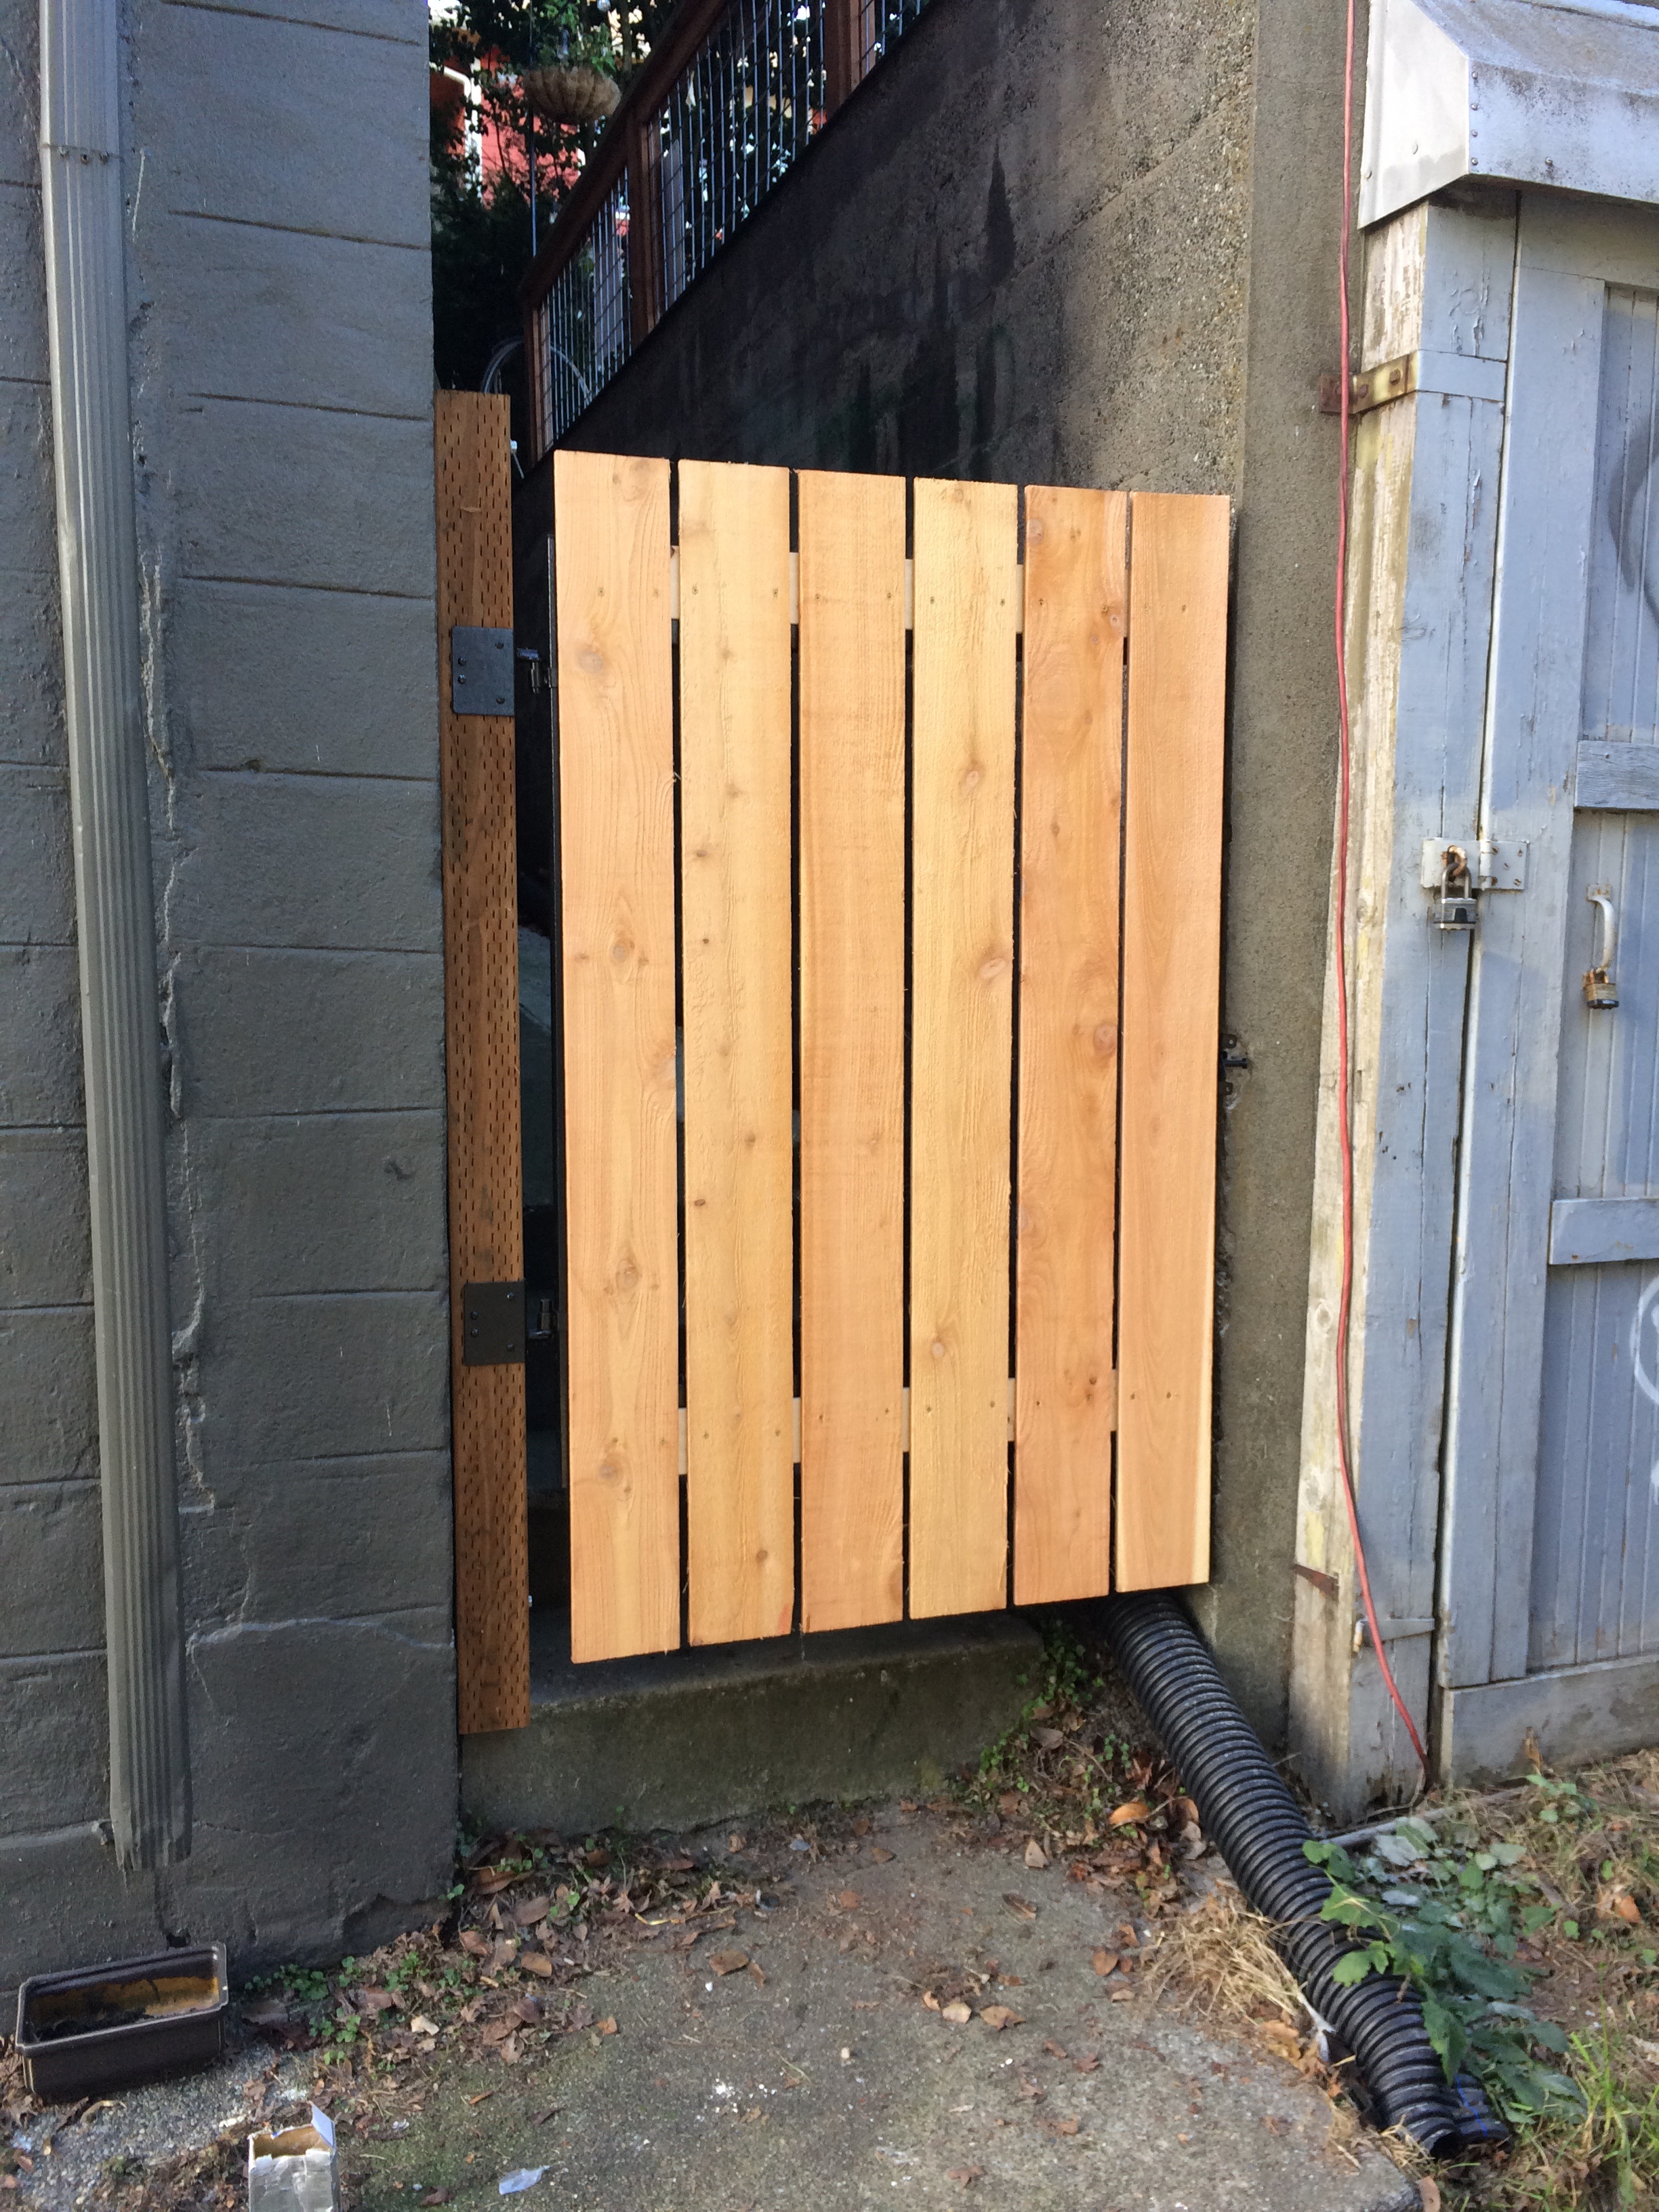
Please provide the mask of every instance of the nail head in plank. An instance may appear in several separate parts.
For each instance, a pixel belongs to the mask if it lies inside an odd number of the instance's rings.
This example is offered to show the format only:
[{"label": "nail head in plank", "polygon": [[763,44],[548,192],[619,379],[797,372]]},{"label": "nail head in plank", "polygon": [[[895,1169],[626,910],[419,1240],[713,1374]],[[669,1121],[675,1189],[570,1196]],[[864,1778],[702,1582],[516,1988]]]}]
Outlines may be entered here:
[{"label": "nail head in plank", "polygon": [[811,1632],[896,1620],[902,1614],[903,1107],[905,888],[905,487],[902,478],[803,472],[797,477],[799,550],[799,729],[802,1626]]},{"label": "nail head in plank", "polygon": [[679,1643],[678,1404],[672,707],[669,592],[669,479],[666,462],[560,451],[554,459],[568,1277],[572,1654],[578,1662],[668,1649]]},{"label": "nail head in plank", "polygon": [[789,477],[785,470],[687,462],[679,465],[682,988],[684,1030],[685,1288],[688,1577],[691,1642],[716,1643],[787,1633],[793,1612],[793,1269],[790,822],[791,686]]},{"label": "nail head in plank", "polygon": [[528,1590],[524,1371],[521,1366],[467,1366],[463,1355],[464,1285],[469,1280],[517,1279],[523,1275],[518,1024],[514,729],[511,714],[456,714],[450,649],[456,628],[510,624],[512,614],[510,457],[507,401],[498,396],[439,392],[434,403],[444,927],[459,1727],[463,1734],[525,1726],[529,1721]]},{"label": "nail head in plank", "polygon": [[1029,486],[1027,489],[1023,734],[1014,1539],[1014,1601],[1024,1606],[1099,1595],[1110,1589],[1114,1296],[1118,1064],[1119,879],[1124,642],[1127,616],[1127,495]]},{"label": "nail head in plank", "polygon": [[917,480],[914,490],[915,585],[911,1183],[910,1443],[910,1600],[915,1617],[998,1607],[1006,1601],[1006,1526],[1017,508],[1012,486]]},{"label": "nail head in plank", "polygon": [[1127,1589],[1191,1584],[1208,1577],[1214,1273],[1214,1192],[1229,507],[1222,497],[1134,494],[1131,506],[1125,853],[1116,1586]]}]

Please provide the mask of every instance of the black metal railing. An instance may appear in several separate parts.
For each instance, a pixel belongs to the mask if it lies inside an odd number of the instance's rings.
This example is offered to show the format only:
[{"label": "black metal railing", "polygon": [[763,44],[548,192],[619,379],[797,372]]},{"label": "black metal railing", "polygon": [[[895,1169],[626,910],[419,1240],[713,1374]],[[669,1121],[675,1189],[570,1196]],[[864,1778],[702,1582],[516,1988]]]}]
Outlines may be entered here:
[{"label": "black metal railing", "polygon": [[834,111],[917,17],[926,0],[688,0],[615,114],[522,288],[538,458],[565,433],[643,338],[797,161]]}]

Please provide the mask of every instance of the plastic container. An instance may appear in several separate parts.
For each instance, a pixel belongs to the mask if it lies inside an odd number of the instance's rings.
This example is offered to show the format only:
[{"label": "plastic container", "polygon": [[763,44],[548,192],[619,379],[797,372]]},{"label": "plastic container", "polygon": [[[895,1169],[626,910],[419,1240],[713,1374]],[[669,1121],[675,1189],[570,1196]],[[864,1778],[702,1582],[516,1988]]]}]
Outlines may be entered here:
[{"label": "plastic container", "polygon": [[171,1950],[162,1954],[29,1978],[18,1992],[16,2046],[31,2093],[42,2102],[63,2102],[210,2064],[222,2056],[228,1991],[226,1950],[222,1943]]}]

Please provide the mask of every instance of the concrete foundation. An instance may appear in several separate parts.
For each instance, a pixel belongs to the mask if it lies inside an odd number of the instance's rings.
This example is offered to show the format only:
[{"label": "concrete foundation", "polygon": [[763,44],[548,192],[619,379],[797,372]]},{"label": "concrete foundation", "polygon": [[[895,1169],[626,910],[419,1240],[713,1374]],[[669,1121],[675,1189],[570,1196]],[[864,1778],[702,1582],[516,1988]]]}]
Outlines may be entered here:
[{"label": "concrete foundation", "polygon": [[566,1835],[611,1826],[632,1829],[678,1828],[778,1807],[897,1793],[928,1796],[1018,1719],[1034,1691],[1042,1638],[1018,1615],[990,1615],[772,1641],[572,1667],[565,1632],[552,1626],[532,1632],[530,1729],[463,1739],[462,1800],[465,1815],[484,1827],[551,1827]]}]

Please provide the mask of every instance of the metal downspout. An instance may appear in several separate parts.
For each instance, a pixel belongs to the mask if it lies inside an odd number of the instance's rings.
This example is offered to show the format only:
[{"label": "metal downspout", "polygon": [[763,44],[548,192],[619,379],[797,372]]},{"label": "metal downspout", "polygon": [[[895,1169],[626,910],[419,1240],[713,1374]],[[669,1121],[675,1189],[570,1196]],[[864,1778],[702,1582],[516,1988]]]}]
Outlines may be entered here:
[{"label": "metal downspout", "polygon": [[161,1038],[139,642],[140,615],[125,289],[118,0],[40,0],[41,155],[65,702],[75,860],[98,1394],[110,1731],[111,1819],[123,1870],[168,1863],[189,1851],[190,1807],[180,1613],[168,1294]]}]

